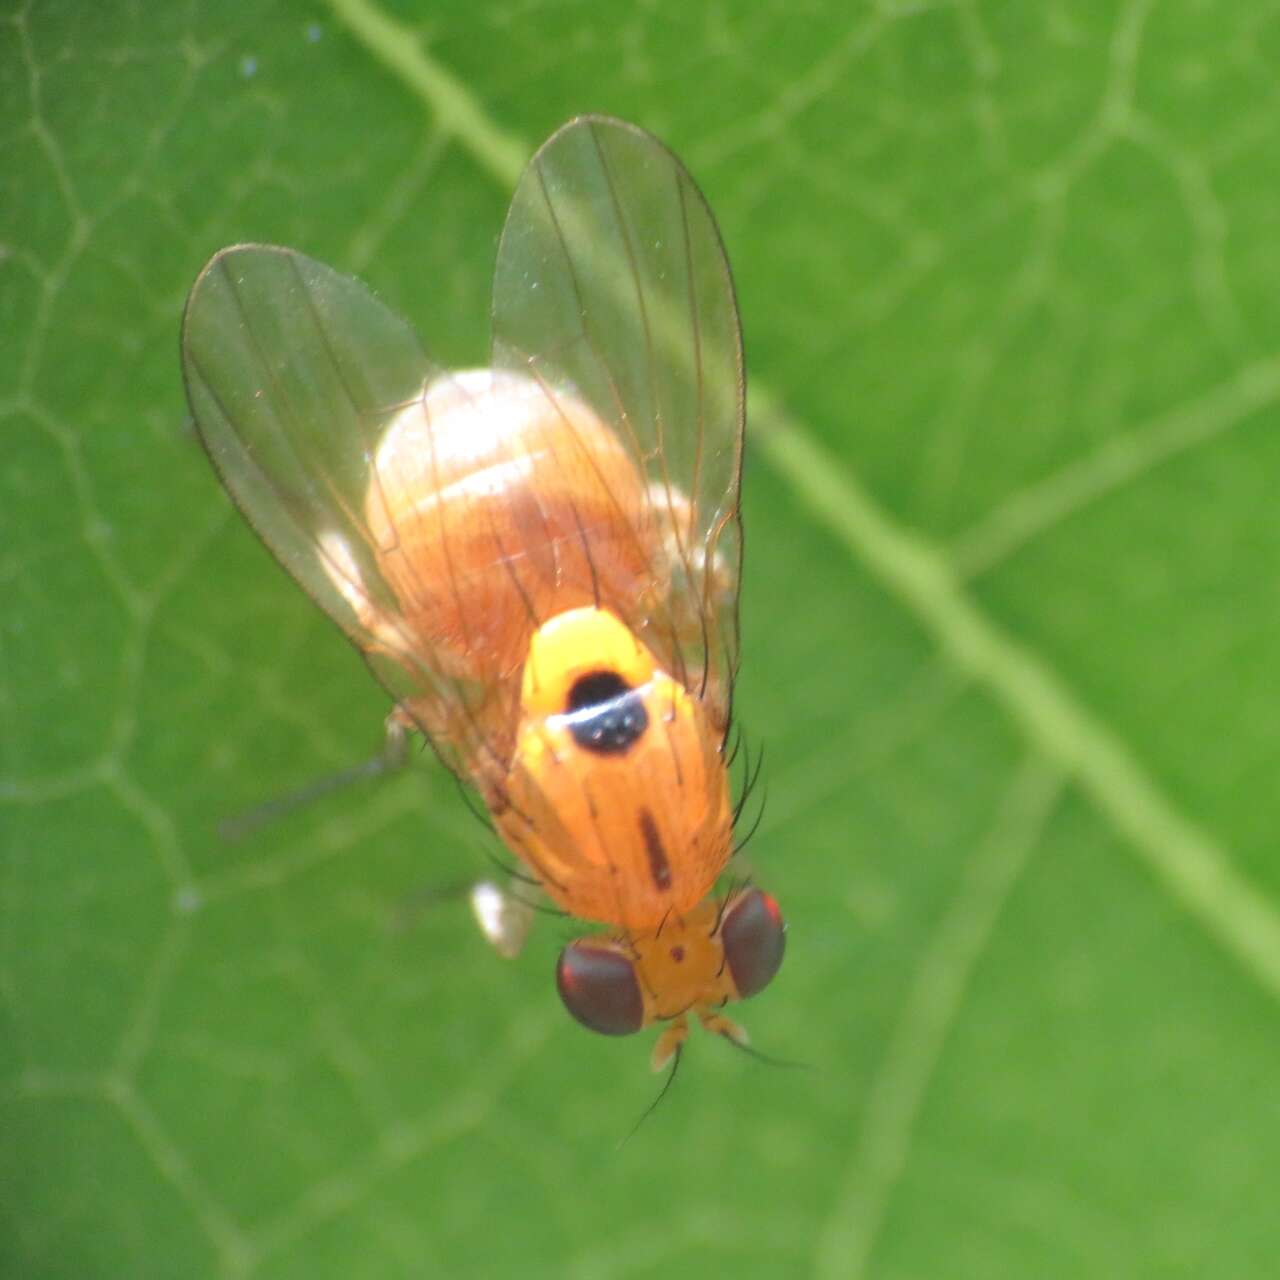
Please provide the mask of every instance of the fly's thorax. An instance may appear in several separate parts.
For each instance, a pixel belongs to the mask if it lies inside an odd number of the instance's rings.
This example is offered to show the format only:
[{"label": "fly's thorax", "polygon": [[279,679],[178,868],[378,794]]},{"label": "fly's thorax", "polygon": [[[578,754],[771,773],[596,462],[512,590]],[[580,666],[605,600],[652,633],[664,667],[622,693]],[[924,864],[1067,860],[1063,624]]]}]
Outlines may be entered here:
[{"label": "fly's thorax", "polygon": [[450,657],[458,673],[485,682],[519,673],[531,632],[562,611],[599,599],[634,600],[649,589],[653,552],[645,487],[635,465],[613,431],[579,398],[517,373],[480,368],[438,378],[392,417],[375,451],[364,511],[378,554],[378,569],[396,597],[397,607],[425,645]]},{"label": "fly's thorax", "polygon": [[505,840],[539,878],[550,897],[572,915],[634,929],[652,929],[667,916],[689,912],[703,899],[727,861],[731,845],[732,817],[726,771],[717,738],[698,699],[658,666],[651,652],[608,610],[587,606],[560,615],[533,634],[523,676],[521,715],[503,809],[494,817]]}]

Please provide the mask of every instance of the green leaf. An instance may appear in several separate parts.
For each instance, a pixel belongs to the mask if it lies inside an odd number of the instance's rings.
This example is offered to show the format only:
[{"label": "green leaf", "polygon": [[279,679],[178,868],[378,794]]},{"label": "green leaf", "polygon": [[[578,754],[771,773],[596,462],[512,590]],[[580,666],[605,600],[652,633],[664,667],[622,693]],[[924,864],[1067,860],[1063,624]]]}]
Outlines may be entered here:
[{"label": "green leaf", "polygon": [[[547,6],[427,5],[137,5],[11,5],[0,22],[0,909],[0,1266],[27,1277],[400,1275],[990,1277],[1271,1275],[1278,1249],[1280,866],[1275,859],[1280,709],[1280,476],[1279,19],[1266,5],[1169,3]],[[234,516],[186,422],[176,339],[184,293],[212,250],[241,240],[284,243],[369,281],[448,363],[483,358],[495,236],[523,157],[552,127],[581,110],[613,111],[664,136],[704,185],[737,272],[753,392],[747,477],[742,722],[767,751],[768,805],[749,857],[791,923],[786,967],[742,1017],[762,1051],[814,1064],[807,1072],[771,1069],[700,1038],[658,1113],[616,1149],[655,1091],[640,1043],[588,1037],[558,1007],[550,972],[564,929],[549,921],[514,964],[488,954],[459,905],[405,906],[482,870],[493,844],[438,768],[352,788],[235,845],[216,837],[217,821],[373,751],[386,703],[357,657]]]}]

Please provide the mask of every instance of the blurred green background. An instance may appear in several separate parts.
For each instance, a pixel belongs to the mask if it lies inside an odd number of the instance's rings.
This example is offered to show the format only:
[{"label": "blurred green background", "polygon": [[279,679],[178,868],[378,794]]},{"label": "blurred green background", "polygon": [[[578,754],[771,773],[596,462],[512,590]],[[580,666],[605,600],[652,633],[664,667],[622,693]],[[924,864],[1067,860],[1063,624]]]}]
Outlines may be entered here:
[{"label": "blurred green background", "polygon": [[[1280,6],[1246,2],[656,3],[142,4],[7,2],[0,20],[0,1269],[14,1277],[759,1276],[885,1277],[1274,1276],[1280,1247],[1280,915],[1274,783],[1280,758],[1280,309]],[[215,838],[217,819],[368,754],[386,704],[356,656],[233,516],[186,422],[176,340],[184,292],[211,251],[238,239],[280,241],[366,278],[450,362],[483,360],[494,243],[521,158],[557,124],[580,110],[612,111],[658,132],[689,163],[718,215],[736,269],[753,386],[740,715],[767,753],[768,806],[751,858],[792,925],[784,972],[742,1015],[761,1049],[815,1064],[807,1073],[770,1069],[699,1036],[668,1100],[621,1152],[615,1147],[656,1091],[643,1044],[589,1037],[562,1013],[550,977],[564,927],[551,922],[512,965],[489,953],[459,908],[395,927],[407,899],[485,868],[488,838],[428,761],[393,782],[351,789],[236,846]]]}]

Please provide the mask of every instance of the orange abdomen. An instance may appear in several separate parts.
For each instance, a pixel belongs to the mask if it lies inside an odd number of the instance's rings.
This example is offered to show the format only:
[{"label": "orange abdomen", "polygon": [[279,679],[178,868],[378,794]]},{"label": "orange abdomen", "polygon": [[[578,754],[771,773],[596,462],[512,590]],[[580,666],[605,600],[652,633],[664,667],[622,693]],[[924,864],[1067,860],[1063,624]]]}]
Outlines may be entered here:
[{"label": "orange abdomen", "polygon": [[393,419],[377,449],[365,512],[379,553],[378,568],[397,595],[402,615],[426,647],[447,657],[456,675],[488,683],[518,675],[533,631],[560,612],[589,603],[633,603],[651,587],[653,548],[644,484],[623,445],[589,408],[570,395],[552,395],[535,379],[498,371],[475,369],[438,380]]}]

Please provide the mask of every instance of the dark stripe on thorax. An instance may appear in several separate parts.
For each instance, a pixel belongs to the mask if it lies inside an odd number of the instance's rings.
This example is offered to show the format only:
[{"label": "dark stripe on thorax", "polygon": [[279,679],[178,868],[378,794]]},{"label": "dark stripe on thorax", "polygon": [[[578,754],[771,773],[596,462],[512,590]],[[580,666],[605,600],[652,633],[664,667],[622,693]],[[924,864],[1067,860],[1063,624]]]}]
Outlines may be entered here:
[{"label": "dark stripe on thorax", "polygon": [[640,827],[649,862],[649,868],[654,885],[660,890],[669,889],[671,882],[671,870],[655,820],[647,808],[641,808],[639,816]]}]

